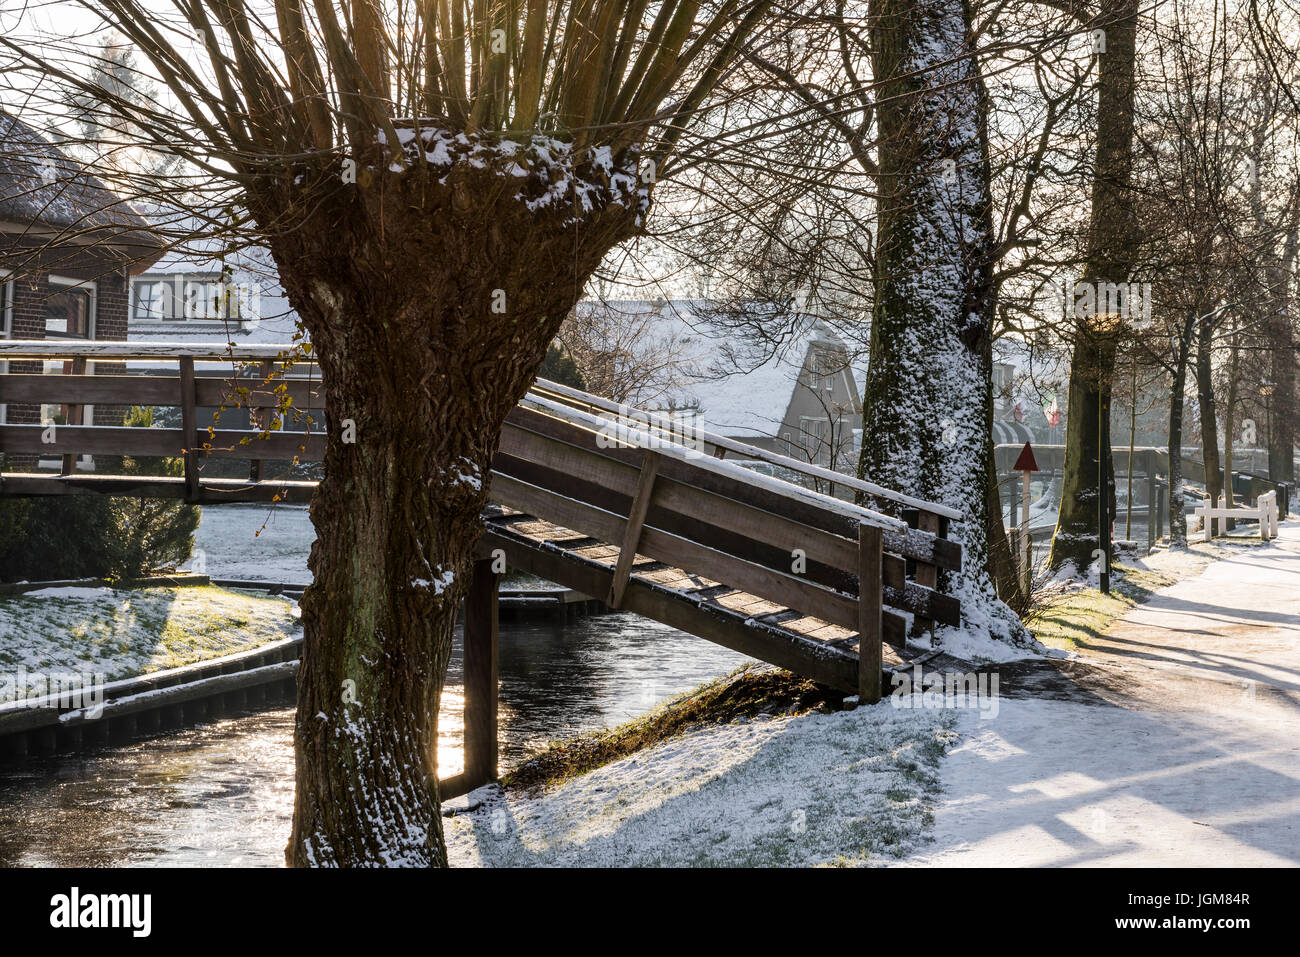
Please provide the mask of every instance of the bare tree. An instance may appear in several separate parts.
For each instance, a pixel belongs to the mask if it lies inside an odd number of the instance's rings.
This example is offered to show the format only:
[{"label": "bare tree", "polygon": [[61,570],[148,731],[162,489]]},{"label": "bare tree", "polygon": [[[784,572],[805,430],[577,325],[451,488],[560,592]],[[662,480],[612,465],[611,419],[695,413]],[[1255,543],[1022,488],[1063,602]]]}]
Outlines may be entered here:
[{"label": "bare tree", "polygon": [[305,644],[299,676],[294,826],[286,857],[290,864],[445,864],[434,769],[435,717],[502,420],[528,387],[555,334],[608,250],[642,230],[656,184],[690,153],[677,143],[742,47],[766,29],[767,0],[666,0],[653,6],[626,0],[535,0],[468,4],[452,0],[273,0],[194,0],[164,16],[142,0],[83,0],[83,5],[137,47],[166,95],[144,104],[89,83],[68,65],[77,54],[48,35],[0,37],[19,70],[10,72],[29,116],[85,91],[99,94],[135,144],[181,155],[196,178],[209,180],[204,204],[170,190],[176,205],[232,209],[227,231],[268,246],[323,372],[328,423],[325,477],[312,503],[314,583],[302,600]]}]

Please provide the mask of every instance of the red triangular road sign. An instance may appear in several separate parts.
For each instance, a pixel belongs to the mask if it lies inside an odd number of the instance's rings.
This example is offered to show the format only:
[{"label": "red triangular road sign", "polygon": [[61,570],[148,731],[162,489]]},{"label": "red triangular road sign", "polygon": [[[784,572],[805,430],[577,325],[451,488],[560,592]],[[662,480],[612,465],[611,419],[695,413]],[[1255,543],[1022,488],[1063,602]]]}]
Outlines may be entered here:
[{"label": "red triangular road sign", "polygon": [[1026,442],[1013,468],[1013,471],[1032,472],[1039,471],[1033,451],[1029,442]]}]

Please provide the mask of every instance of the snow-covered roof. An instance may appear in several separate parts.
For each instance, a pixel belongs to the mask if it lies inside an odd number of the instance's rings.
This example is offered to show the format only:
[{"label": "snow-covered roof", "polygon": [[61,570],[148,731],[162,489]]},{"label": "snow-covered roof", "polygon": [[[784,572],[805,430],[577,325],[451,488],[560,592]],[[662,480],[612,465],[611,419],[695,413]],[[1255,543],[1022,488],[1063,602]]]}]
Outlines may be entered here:
[{"label": "snow-covered roof", "polygon": [[579,303],[578,310],[609,309],[627,316],[647,317],[636,347],[646,355],[673,353],[674,369],[671,380],[649,404],[659,408],[697,408],[700,426],[727,436],[751,438],[776,435],[788,409],[810,348],[817,343],[838,351],[847,349],[847,343],[824,321],[815,317],[782,315],[764,304],[745,307],[746,314],[772,312],[762,317],[766,328],[785,333],[779,340],[763,341],[735,324],[736,312],[702,300],[624,300]]},{"label": "snow-covered roof", "polygon": [[0,220],[23,224],[41,225],[68,232],[71,237],[127,251],[131,259],[150,259],[162,245],[162,241],[138,211],[29,125],[0,109]]}]

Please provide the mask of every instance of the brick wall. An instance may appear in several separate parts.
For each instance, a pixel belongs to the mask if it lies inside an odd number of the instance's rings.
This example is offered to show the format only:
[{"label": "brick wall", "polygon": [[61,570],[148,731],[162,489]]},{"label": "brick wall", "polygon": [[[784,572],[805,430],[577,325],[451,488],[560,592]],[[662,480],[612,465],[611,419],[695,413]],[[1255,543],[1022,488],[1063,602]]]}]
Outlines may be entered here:
[{"label": "brick wall", "polygon": [[[129,309],[129,283],[122,269],[109,274],[100,274],[97,278],[95,340],[126,341]],[[94,425],[120,425],[128,408],[123,406],[96,406],[94,410]],[[124,373],[126,367],[121,363],[95,363],[96,374],[119,375]]]},{"label": "brick wall", "polygon": [[[49,275],[93,281],[95,285],[95,313],[92,329],[95,340],[126,341],[129,304],[129,283],[125,270],[113,265],[77,259],[66,251],[58,251],[54,269],[49,269],[39,261],[40,253],[24,255],[23,270],[10,277],[14,284],[10,336],[17,339],[45,339],[45,321],[46,301],[50,291]],[[35,405],[10,403],[6,410],[6,422],[13,424],[33,424],[40,422],[40,408]],[[126,407],[101,405],[94,408],[93,421],[96,425],[119,425],[126,411]],[[27,470],[36,468],[35,456],[7,456],[5,470]],[[41,362],[10,362],[9,368],[11,372],[39,374],[43,368]],[[121,374],[125,369],[123,363],[96,363],[95,370],[98,374]]]}]

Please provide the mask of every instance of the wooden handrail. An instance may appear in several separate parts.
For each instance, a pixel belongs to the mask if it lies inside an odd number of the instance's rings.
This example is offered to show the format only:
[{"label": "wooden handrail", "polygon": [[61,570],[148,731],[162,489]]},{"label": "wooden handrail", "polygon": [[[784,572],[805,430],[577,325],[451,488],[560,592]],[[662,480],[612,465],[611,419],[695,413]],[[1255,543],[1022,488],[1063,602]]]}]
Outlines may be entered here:
[{"label": "wooden handrail", "polygon": [[[324,435],[322,431],[277,430],[264,435],[258,430],[216,429],[211,435],[203,428],[186,429],[148,428],[121,426],[81,426],[59,425],[47,436],[47,427],[37,424],[0,424],[0,451],[18,454],[61,454],[179,456],[184,450],[192,448],[202,449],[204,456],[243,459],[290,459],[296,456],[303,461],[319,461],[324,456]],[[211,449],[203,449],[204,444],[211,444]],[[251,441],[240,444],[245,437]]]},{"label": "wooden handrail", "polygon": [[[820,502],[790,498],[786,482],[774,489],[693,466],[699,461],[664,457],[660,463],[656,503],[686,514],[708,515],[711,521],[735,530],[733,510],[756,508],[762,514],[765,537],[786,549],[803,548],[811,558],[819,551],[827,553],[824,560],[839,567],[850,567],[853,560],[837,550],[837,542],[857,540],[857,517],[838,509],[823,508]],[[630,447],[596,448],[592,431],[530,409],[517,406],[509,415],[501,439],[500,452],[552,470],[570,481],[587,479],[627,496],[632,495],[643,450]],[[911,559],[951,570],[960,570],[960,546],[932,533],[903,526],[884,531],[885,548]],[[601,461],[622,462],[622,471],[602,466]],[[835,498],[829,501],[836,506],[847,504]],[[743,479],[750,473],[741,469]]]},{"label": "wooden handrail", "polygon": [[[763,449],[702,429],[691,427],[691,431],[700,435],[709,445],[850,489],[953,520],[960,520],[963,514],[960,510],[907,495],[852,476]],[[580,403],[627,420],[629,411],[659,422],[667,432],[681,432],[683,425],[658,412],[629,408],[550,380],[538,378],[533,391],[552,394],[566,401]]]},{"label": "wooden handrail", "polygon": [[[181,381],[179,375],[50,375],[12,372],[0,376],[0,403],[105,404],[176,406],[180,405]],[[200,407],[233,404],[238,397],[240,407],[276,406],[280,397],[271,386],[263,384],[261,375],[247,379],[247,393],[237,396],[227,368],[224,373],[195,369],[196,402]],[[323,403],[323,387],[318,378],[287,377],[279,383],[298,409],[322,408]]]},{"label": "wooden handrail", "polygon": [[298,363],[316,363],[314,356],[297,352],[298,345],[292,343],[272,344],[229,344],[217,342],[191,343],[93,341],[67,341],[0,339],[0,360],[77,358],[125,360],[130,359],[178,360],[185,357],[200,361],[218,361],[234,359],[249,361],[283,361],[291,359]]},{"label": "wooden handrail", "polygon": [[[778,479],[702,454],[658,436],[621,425],[620,430],[613,443],[626,443],[638,448],[652,448],[666,456],[688,462],[699,469],[725,475],[754,486],[771,489],[789,497],[809,502],[858,521],[884,528],[900,529],[907,527],[905,523],[893,517]],[[530,392],[522,401],[521,405],[549,413],[597,434],[611,424],[609,420],[574,409]]]},{"label": "wooden handrail", "polygon": [[[507,421],[493,470],[492,496],[495,500],[605,541],[623,544],[614,583],[626,578],[636,551],[665,560],[686,560],[681,546],[673,546],[672,554],[655,555],[642,541],[663,543],[660,532],[767,569],[772,574],[787,576],[794,551],[805,554],[808,568],[790,578],[850,595],[857,592],[858,538],[861,523],[806,505],[807,515],[777,513],[751,501],[755,488],[738,482],[711,490],[691,484],[692,472],[685,462],[663,472],[674,460],[656,458],[655,481],[649,482],[643,465],[646,449],[596,449],[591,431],[543,417],[540,413],[518,408]],[[914,560],[918,573],[933,568],[935,556],[925,548],[942,540],[930,533],[906,528],[905,532],[881,531],[888,540],[880,571],[891,605],[919,616],[956,624],[960,613],[958,601],[907,579],[905,556]],[[847,605],[832,618],[826,608],[837,604],[836,598],[819,589],[805,593],[811,601],[788,600],[789,605],[850,628],[856,621]],[[830,518],[837,531],[803,523],[802,518]],[[717,576],[735,587],[760,586],[746,578],[731,580]],[[718,554],[697,569],[709,573],[708,564],[724,561]],[[792,506],[788,499],[778,499],[776,505]],[[530,424],[548,431],[532,431]]]}]

